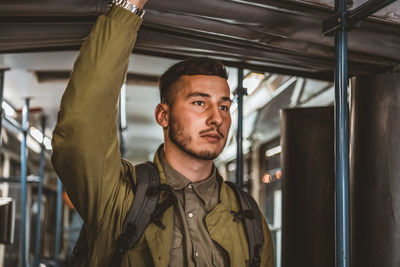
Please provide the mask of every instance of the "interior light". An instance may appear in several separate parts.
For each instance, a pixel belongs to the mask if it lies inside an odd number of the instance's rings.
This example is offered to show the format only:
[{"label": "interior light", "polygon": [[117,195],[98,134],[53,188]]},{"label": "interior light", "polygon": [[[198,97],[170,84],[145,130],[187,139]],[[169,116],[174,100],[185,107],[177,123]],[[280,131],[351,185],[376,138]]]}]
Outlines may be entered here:
[{"label": "interior light", "polygon": [[40,143],[39,145],[31,136],[27,136],[27,140],[26,142],[28,143],[26,143],[28,147],[36,153],[40,153],[41,149]]},{"label": "interior light", "polygon": [[235,112],[235,111],[238,107],[238,106],[237,102],[235,102],[231,104],[230,110],[231,114]]},{"label": "interior light", "polygon": [[3,101],[2,104],[2,108],[4,109],[5,115],[11,117],[15,118],[17,115],[17,114],[14,108],[9,104],[5,101]]},{"label": "interior light", "polygon": [[51,150],[52,148],[51,143],[51,139],[47,137],[44,138],[44,143],[45,147],[47,150]]},{"label": "interior light", "polygon": [[120,94],[120,121],[122,129],[125,129],[127,126],[127,116],[126,109],[127,111],[126,104],[126,84],[125,82],[122,86]]},{"label": "interior light", "polygon": [[230,172],[234,172],[232,171],[236,170],[236,163],[231,163],[227,166],[227,170]]},{"label": "interior light", "polygon": [[265,157],[271,157],[282,152],[282,148],[279,144],[279,146],[274,147],[266,151],[265,155],[267,156]]},{"label": "interior light", "polygon": [[243,87],[247,89],[247,94],[250,95],[256,90],[261,82],[265,79],[265,75],[262,73],[258,73],[252,72],[244,78],[243,83]]},{"label": "interior light", "polygon": [[39,143],[42,143],[43,139],[43,135],[42,134],[39,130],[34,127],[31,127],[30,129],[30,133],[33,138]]},{"label": "interior light", "polygon": [[[44,137],[44,141],[42,132],[37,129],[38,128],[32,127],[30,129],[30,134],[40,145],[42,142],[43,141],[44,145],[47,150],[51,150],[52,148],[51,143],[51,139],[47,137]],[[22,138],[21,139],[22,141]]]},{"label": "interior light", "polygon": [[[26,144],[28,148],[29,148],[36,153],[40,153],[41,149],[40,144],[36,141],[29,135],[28,135],[26,140]],[[22,133],[18,133],[17,135],[17,139],[21,142],[23,141],[24,135]]]},{"label": "interior light", "polygon": [[263,176],[262,181],[264,183],[271,183],[273,178],[272,177],[269,173],[265,173]]}]

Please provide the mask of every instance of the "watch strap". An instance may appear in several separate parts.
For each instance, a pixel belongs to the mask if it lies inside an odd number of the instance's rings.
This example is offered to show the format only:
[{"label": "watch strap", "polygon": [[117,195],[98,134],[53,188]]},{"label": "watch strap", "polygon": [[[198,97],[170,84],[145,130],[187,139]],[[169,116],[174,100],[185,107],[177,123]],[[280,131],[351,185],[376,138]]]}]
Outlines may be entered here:
[{"label": "watch strap", "polygon": [[130,2],[126,0],[113,0],[109,3],[109,7],[115,6],[119,6],[129,11],[134,14],[138,15],[141,19],[144,16],[145,12],[144,10],[140,9]]}]

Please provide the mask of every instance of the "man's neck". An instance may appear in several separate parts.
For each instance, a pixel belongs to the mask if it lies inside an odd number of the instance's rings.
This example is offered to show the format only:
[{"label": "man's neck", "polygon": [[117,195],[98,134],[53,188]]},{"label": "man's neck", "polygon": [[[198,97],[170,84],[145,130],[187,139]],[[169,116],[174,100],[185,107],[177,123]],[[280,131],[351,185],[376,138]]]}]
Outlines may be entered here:
[{"label": "man's neck", "polygon": [[196,158],[188,154],[174,146],[173,144],[164,144],[164,158],[173,168],[192,182],[198,182],[207,179],[210,175],[212,171],[213,164],[213,160],[204,160]]}]

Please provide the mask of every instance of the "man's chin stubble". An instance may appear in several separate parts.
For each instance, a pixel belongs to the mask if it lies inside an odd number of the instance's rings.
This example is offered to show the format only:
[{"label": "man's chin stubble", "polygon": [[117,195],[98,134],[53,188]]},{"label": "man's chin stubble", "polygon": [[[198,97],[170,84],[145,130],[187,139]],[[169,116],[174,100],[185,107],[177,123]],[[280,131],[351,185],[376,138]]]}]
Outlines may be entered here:
[{"label": "man's chin stubble", "polygon": [[188,147],[189,146],[191,142],[179,142],[174,136],[170,136],[170,138],[171,142],[175,144],[180,150],[187,154],[196,159],[205,160],[213,160],[218,157],[218,156],[220,153],[208,151],[209,150],[201,150],[200,152],[196,152]]}]

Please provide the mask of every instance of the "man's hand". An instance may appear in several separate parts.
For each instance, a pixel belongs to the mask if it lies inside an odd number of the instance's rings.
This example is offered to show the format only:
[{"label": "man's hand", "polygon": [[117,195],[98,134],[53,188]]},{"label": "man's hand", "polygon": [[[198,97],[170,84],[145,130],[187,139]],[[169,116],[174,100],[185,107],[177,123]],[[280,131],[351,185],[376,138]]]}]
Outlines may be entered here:
[{"label": "man's hand", "polygon": [[144,5],[146,4],[147,0],[127,0],[136,6],[137,8],[142,9],[143,9]]}]

